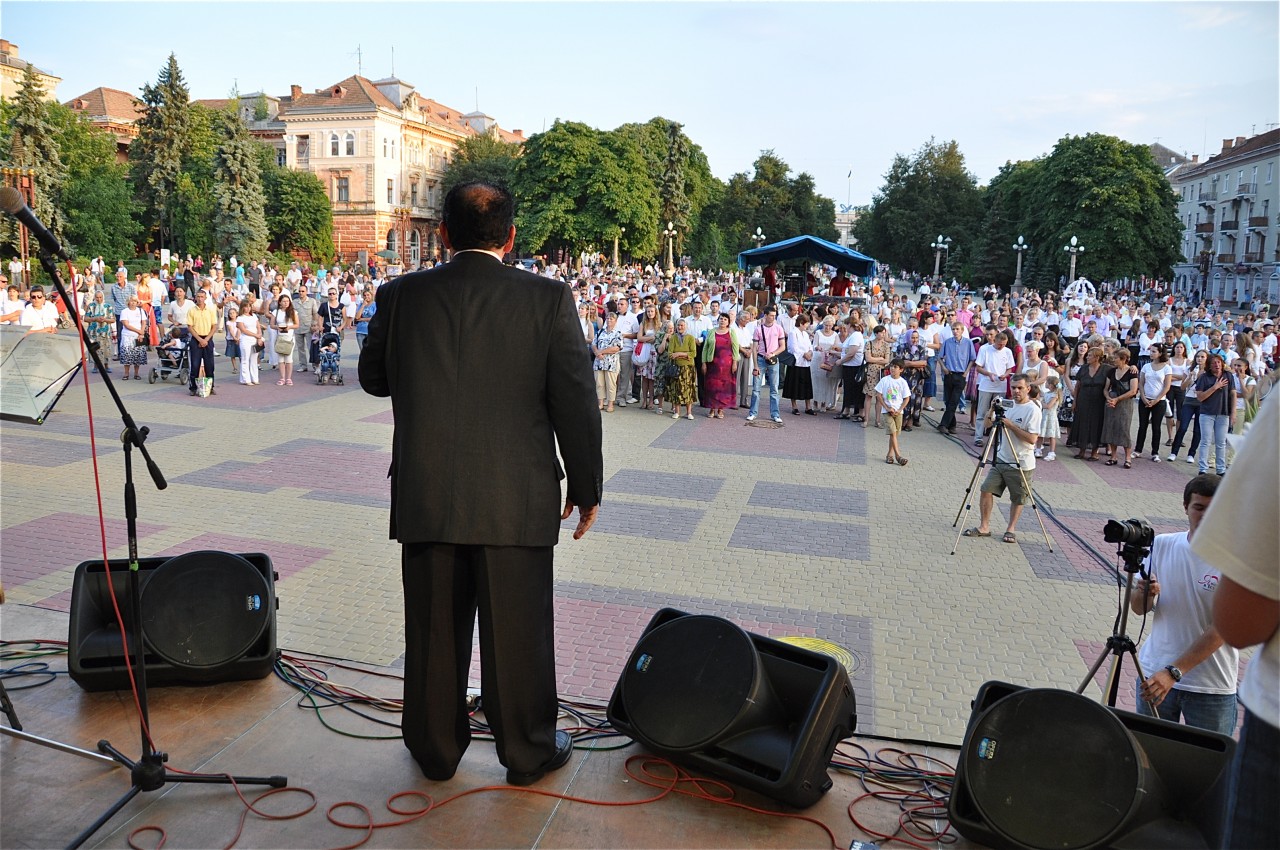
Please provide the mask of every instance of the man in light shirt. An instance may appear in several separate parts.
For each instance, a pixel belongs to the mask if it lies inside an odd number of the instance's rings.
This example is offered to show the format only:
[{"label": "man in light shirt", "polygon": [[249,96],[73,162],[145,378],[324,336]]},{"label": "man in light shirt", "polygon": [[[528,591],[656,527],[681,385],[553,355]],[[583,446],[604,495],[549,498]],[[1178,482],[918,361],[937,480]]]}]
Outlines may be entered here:
[{"label": "man in light shirt", "polygon": [[28,328],[27,333],[56,333],[58,321],[58,310],[46,297],[42,287],[38,285],[32,287],[29,294],[31,300],[29,304],[23,308],[18,324]]},{"label": "man in light shirt", "polygon": [[978,389],[977,415],[975,421],[975,445],[982,445],[985,421],[993,400],[1004,395],[1006,388],[1006,379],[1014,370],[1016,363],[1013,353],[1007,349],[1005,334],[997,333],[992,342],[983,345],[979,351],[976,360],[976,369],[979,376]]}]

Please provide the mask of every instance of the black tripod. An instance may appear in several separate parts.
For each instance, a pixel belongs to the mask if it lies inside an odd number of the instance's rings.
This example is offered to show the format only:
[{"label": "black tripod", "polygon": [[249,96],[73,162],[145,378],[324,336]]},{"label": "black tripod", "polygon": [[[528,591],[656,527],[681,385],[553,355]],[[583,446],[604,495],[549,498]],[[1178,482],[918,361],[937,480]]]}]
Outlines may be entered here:
[{"label": "black tripod", "polygon": [[[1119,550],[1127,576],[1124,594],[1120,603],[1120,610],[1111,634],[1108,638],[1105,646],[1075,692],[1081,695],[1109,655],[1113,658],[1104,688],[1106,704],[1112,708],[1116,706],[1119,682],[1119,675],[1124,656],[1127,654],[1132,661],[1140,682],[1146,679],[1136,654],[1136,645],[1126,632],[1135,572],[1147,577],[1142,565],[1149,553],[1149,548],[1125,542]],[[1158,716],[1154,703],[1148,702],[1154,716]]]},{"label": "black tripod", "polygon": [[[288,784],[285,776],[259,777],[177,774],[164,769],[168,754],[154,749],[150,736],[143,634],[143,624],[136,531],[137,501],[133,477],[132,452],[135,447],[142,455],[158,491],[168,488],[163,474],[145,448],[145,441],[150,429],[138,427],[122,401],[98,350],[89,337],[74,302],[69,296],[50,253],[43,249],[39,255],[41,264],[50,277],[80,333],[83,342],[122,417],[124,428],[120,436],[124,451],[125,475],[124,501],[126,514],[129,561],[129,591],[133,614],[132,631],[133,670],[138,694],[141,755],[137,762],[130,759],[105,740],[98,741],[99,751],[130,770],[131,788],[68,846],[78,848],[140,792],[158,790],[169,782],[186,783],[266,785],[278,788]],[[123,650],[127,655],[131,648],[126,645]]]}]

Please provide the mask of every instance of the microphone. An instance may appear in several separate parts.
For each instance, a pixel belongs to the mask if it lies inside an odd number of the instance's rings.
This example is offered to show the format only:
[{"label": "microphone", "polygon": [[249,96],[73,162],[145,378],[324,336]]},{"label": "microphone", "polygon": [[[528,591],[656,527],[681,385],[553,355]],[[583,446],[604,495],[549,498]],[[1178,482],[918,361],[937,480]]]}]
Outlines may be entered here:
[{"label": "microphone", "polygon": [[21,193],[15,187],[0,187],[0,209],[14,217],[26,227],[46,252],[65,261],[70,261],[70,258],[57,239],[44,225],[26,204]]}]

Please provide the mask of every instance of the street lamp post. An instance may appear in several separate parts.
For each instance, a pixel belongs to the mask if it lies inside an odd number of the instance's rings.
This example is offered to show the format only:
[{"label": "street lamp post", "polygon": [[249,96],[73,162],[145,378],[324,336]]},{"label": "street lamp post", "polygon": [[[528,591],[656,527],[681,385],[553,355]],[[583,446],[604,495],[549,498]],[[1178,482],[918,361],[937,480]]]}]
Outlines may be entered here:
[{"label": "street lamp post", "polygon": [[1014,287],[1022,287],[1022,280],[1021,275],[1023,256],[1024,252],[1031,247],[1025,243],[1023,235],[1019,235],[1016,243],[1011,247],[1017,253],[1017,262]]},{"label": "street lamp post", "polygon": [[668,221],[666,228],[662,233],[667,241],[666,269],[669,276],[674,276],[673,247],[673,242],[676,232],[672,222]]},{"label": "street lamp post", "polygon": [[1075,235],[1071,235],[1070,243],[1062,249],[1070,255],[1070,269],[1068,285],[1074,282],[1076,278],[1076,270],[1077,256],[1085,251],[1085,247],[1080,243]]},{"label": "street lamp post", "polygon": [[939,234],[934,242],[930,246],[935,252],[935,266],[933,276],[935,284],[939,280],[940,264],[940,260],[942,253],[949,250],[952,239]]},{"label": "street lamp post", "polygon": [[619,264],[619,240],[621,234],[625,233],[625,228],[623,225],[615,234],[613,244],[613,266],[616,268]]},{"label": "street lamp post", "polygon": [[763,233],[761,227],[758,226],[755,230],[755,233],[750,237],[755,244],[756,248],[760,248],[767,238]]}]

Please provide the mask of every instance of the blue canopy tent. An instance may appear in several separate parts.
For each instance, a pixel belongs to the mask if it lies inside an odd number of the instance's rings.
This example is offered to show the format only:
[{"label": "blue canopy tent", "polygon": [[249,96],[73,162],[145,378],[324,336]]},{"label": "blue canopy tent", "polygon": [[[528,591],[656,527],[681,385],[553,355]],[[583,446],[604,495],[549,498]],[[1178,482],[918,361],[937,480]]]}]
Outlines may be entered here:
[{"label": "blue canopy tent", "polygon": [[744,270],[752,266],[764,266],[773,262],[794,259],[807,259],[826,264],[861,277],[875,276],[876,272],[876,260],[856,251],[811,235],[802,235],[790,239],[742,252],[738,256],[739,267]]}]

